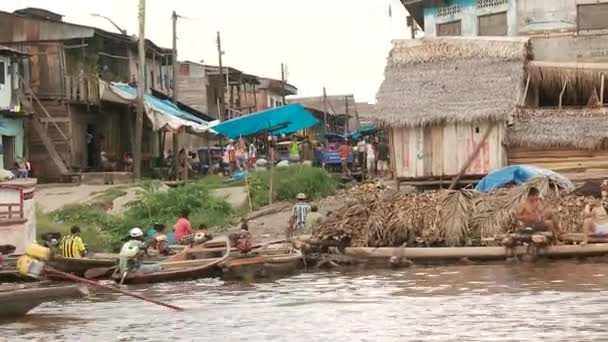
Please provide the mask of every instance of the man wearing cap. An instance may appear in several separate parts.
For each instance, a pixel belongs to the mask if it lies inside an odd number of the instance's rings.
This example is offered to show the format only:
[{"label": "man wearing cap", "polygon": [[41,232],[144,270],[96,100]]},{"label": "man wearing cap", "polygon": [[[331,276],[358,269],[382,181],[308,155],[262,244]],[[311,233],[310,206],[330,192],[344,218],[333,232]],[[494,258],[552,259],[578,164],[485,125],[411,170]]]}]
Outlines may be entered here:
[{"label": "man wearing cap", "polygon": [[306,201],[307,197],[304,193],[300,193],[296,195],[297,202],[293,208],[292,213],[289,224],[290,228],[290,232],[294,232],[297,230],[303,230],[306,225],[306,219],[308,215],[311,211],[311,207]]},{"label": "man wearing cap", "polygon": [[125,273],[132,272],[151,273],[160,271],[163,268],[158,264],[141,264],[140,260],[146,252],[146,245],[143,231],[140,228],[136,227],[129,231],[129,240],[123,244],[119,256],[119,271],[123,276]]}]

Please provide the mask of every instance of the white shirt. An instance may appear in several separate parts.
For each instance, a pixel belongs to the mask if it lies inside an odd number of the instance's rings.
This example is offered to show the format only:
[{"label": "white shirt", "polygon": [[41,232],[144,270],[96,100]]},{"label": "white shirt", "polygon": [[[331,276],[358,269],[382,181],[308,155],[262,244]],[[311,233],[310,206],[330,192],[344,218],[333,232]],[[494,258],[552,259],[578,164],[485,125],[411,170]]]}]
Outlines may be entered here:
[{"label": "white shirt", "polygon": [[373,148],[372,144],[368,143],[367,146],[367,159],[374,160],[375,160],[375,152]]}]

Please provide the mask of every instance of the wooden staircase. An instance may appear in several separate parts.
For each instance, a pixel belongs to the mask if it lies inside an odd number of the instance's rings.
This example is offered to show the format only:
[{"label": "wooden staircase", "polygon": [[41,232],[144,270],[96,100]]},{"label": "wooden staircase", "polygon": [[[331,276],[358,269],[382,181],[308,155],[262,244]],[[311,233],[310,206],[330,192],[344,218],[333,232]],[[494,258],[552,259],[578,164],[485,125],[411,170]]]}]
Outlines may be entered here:
[{"label": "wooden staircase", "polygon": [[[54,142],[49,133],[49,124],[50,122],[59,134],[61,141],[59,142],[69,145],[69,138],[53,118],[45,107],[36,96],[28,84],[19,76],[20,87],[19,90],[19,99],[25,111],[29,116],[31,126],[37,134],[59,172],[62,176],[66,176],[70,174],[70,172],[65,161],[58,152],[56,148],[57,142]],[[34,101],[39,107],[46,118],[45,123],[43,123],[41,118],[34,108]],[[24,94],[24,89],[27,90],[28,95]]]}]

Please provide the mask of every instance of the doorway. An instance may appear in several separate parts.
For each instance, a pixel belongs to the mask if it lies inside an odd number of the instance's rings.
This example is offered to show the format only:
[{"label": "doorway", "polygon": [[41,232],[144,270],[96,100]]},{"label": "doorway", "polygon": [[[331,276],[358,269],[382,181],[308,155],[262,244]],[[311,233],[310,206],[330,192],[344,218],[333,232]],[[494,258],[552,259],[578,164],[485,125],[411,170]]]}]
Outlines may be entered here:
[{"label": "doorway", "polygon": [[96,138],[97,140],[95,125],[88,124],[86,128],[85,137],[87,156],[86,168],[90,171],[96,169],[98,165],[97,161],[97,157],[98,153],[96,150]]},{"label": "doorway", "polygon": [[9,170],[14,169],[15,161],[15,136],[7,136],[3,135],[2,138],[3,157],[3,161],[4,169]]}]

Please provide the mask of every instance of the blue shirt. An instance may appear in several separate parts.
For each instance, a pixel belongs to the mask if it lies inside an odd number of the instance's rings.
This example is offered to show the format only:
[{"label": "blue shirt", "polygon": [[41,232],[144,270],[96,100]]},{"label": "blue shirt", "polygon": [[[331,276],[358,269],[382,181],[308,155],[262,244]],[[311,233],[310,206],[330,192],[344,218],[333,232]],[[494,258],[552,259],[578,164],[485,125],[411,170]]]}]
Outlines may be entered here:
[{"label": "blue shirt", "polygon": [[[175,238],[175,233],[173,232],[169,232],[171,233],[163,233],[167,236],[167,240],[169,244],[169,245],[173,245],[177,244]],[[151,240],[156,232],[157,231],[153,228],[152,228],[148,230],[145,235],[146,240]]]}]

